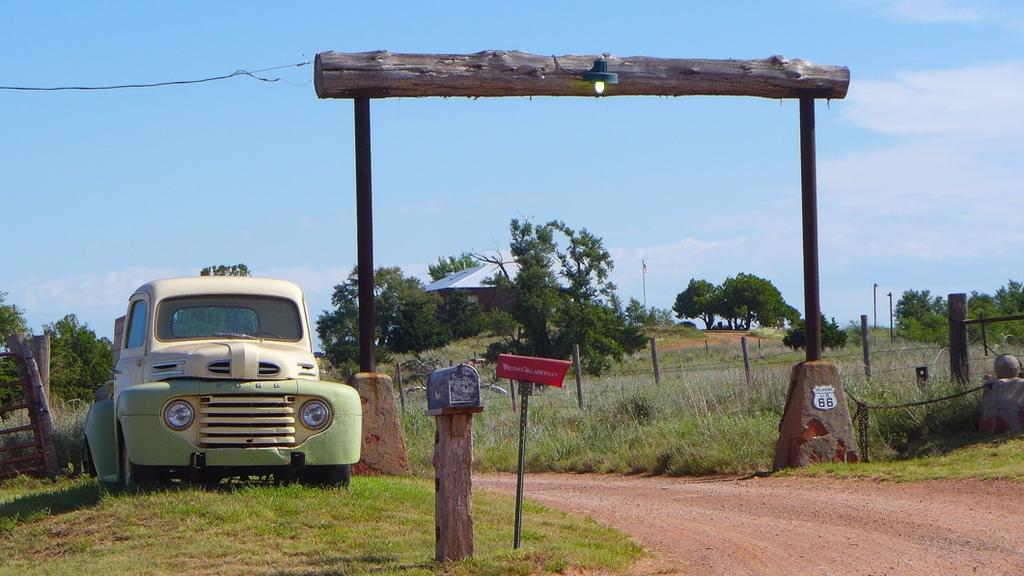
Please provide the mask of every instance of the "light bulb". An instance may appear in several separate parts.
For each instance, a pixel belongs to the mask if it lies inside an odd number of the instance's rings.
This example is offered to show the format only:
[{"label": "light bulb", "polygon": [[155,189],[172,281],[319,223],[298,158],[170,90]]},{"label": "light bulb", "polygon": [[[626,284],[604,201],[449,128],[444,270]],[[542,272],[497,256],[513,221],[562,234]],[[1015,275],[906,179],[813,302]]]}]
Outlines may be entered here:
[{"label": "light bulb", "polygon": [[595,91],[598,94],[602,94],[605,88],[605,82],[601,81],[597,81],[594,85]]}]

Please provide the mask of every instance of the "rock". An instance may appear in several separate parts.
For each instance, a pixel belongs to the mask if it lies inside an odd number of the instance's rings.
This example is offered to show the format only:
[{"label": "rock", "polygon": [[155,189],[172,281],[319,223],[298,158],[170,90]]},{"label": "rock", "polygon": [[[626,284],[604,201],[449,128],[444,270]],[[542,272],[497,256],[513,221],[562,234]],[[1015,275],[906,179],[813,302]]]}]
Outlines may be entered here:
[{"label": "rock", "polygon": [[405,440],[395,403],[391,379],[387,374],[362,372],[351,376],[348,384],[357,389],[362,400],[363,414],[362,430],[363,440],[360,460],[353,468],[354,473],[365,475],[410,475],[410,469]]},{"label": "rock", "polygon": [[996,378],[1003,379],[1017,378],[1020,374],[1021,364],[1019,360],[1015,356],[1008,354],[1003,354],[996,357],[993,364]]},{"label": "rock", "polygon": [[835,365],[824,360],[798,363],[791,371],[790,387],[783,417],[779,426],[780,433],[776,446],[773,468],[799,467],[818,462],[855,462],[860,461],[851,419],[846,403],[844,391]]},{"label": "rock", "polygon": [[[981,400],[981,417],[979,423],[979,430],[984,433],[995,434],[1015,433],[1024,430],[1024,379],[1015,377],[990,379],[986,384]],[[1004,373],[998,365],[995,370],[997,374]],[[1004,367],[1009,370],[1010,366],[1006,363]],[[1016,367],[1019,371],[1019,362]]]}]

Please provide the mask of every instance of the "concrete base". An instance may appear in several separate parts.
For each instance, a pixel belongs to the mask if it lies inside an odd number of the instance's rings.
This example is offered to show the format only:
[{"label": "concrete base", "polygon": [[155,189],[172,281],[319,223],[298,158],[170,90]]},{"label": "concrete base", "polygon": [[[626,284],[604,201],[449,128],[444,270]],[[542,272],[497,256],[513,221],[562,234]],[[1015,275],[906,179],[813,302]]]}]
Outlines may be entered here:
[{"label": "concrete base", "polygon": [[391,379],[387,374],[362,372],[353,375],[349,380],[349,384],[357,390],[361,398],[363,413],[362,427],[363,441],[360,461],[353,468],[353,473],[365,475],[410,475],[410,469],[405,440],[395,403]]},{"label": "concrete base", "polygon": [[1000,378],[989,381],[983,392],[981,400],[981,416],[979,424],[979,431],[990,434],[1012,434],[1024,430],[1024,379],[1018,378]]},{"label": "concrete base", "polygon": [[845,394],[835,365],[824,360],[796,364],[791,371],[790,387],[783,417],[779,426],[780,433],[776,446],[773,468],[799,467],[818,462],[858,462],[859,456],[851,419],[846,403]]}]

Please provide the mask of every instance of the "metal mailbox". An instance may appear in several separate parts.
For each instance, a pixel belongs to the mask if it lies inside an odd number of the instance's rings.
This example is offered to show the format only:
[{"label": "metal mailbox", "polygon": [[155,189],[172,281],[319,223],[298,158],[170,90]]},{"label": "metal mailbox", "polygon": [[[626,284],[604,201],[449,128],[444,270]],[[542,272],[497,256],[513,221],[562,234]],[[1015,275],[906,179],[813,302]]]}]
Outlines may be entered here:
[{"label": "metal mailbox", "polygon": [[437,370],[428,375],[427,388],[428,410],[435,410],[449,408],[477,407],[481,406],[480,388],[480,380],[479,375],[473,367],[463,363],[456,366]]}]

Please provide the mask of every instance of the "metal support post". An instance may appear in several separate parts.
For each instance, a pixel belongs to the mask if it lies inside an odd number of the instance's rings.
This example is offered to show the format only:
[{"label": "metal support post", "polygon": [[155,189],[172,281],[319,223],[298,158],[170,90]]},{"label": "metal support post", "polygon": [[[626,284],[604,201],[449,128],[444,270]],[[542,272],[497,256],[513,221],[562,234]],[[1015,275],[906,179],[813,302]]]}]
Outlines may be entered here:
[{"label": "metal support post", "polygon": [[806,346],[806,361],[820,360],[822,349],[818,246],[815,134],[814,96],[800,96],[800,128],[803,252]]},{"label": "metal support post", "polygon": [[354,98],[356,186],[358,303],[359,307],[359,344],[360,372],[375,372],[375,352],[374,347],[375,331],[374,280],[373,250],[371,142],[370,135],[370,109],[369,98]]}]

